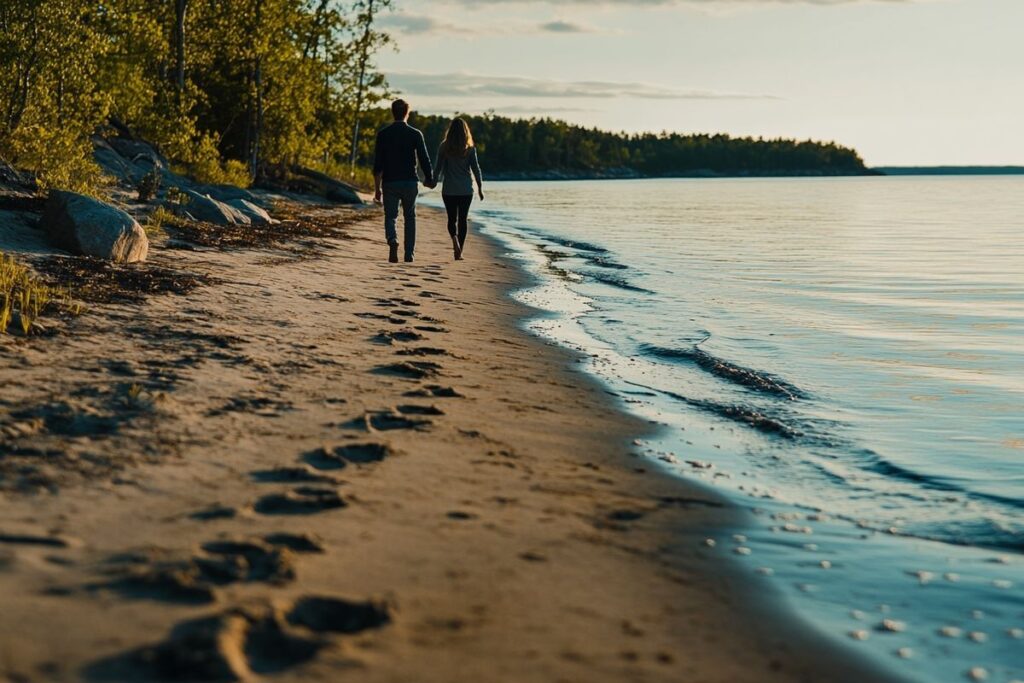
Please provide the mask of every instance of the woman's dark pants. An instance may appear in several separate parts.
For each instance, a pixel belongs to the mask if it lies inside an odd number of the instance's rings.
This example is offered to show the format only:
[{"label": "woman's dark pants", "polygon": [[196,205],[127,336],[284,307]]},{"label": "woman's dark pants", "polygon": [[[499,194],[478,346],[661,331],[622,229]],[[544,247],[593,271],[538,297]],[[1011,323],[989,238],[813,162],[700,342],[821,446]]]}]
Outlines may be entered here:
[{"label": "woman's dark pants", "polygon": [[468,212],[473,199],[473,195],[441,195],[447,211],[449,234],[454,237],[457,235],[460,245],[464,245],[466,240],[468,229]]}]

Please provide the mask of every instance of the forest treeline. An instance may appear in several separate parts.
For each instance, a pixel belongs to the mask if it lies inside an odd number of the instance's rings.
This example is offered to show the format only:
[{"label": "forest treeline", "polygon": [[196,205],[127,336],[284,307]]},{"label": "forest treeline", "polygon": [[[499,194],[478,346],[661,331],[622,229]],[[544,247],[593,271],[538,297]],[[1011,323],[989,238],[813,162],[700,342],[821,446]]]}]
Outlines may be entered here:
[{"label": "forest treeline", "polygon": [[[546,118],[523,120],[491,115],[466,116],[477,141],[482,162],[490,173],[513,177],[541,177],[552,173],[579,177],[623,176],[664,177],[688,175],[844,175],[868,173],[863,161],[855,150],[829,142],[733,137],[723,134],[646,133],[642,134],[613,133]],[[421,128],[433,150],[442,138],[450,118],[418,114],[413,123]]]},{"label": "forest treeline", "polygon": [[283,165],[347,166],[355,139],[363,154],[374,136],[358,134],[364,117],[372,129],[376,114],[363,115],[385,95],[385,79],[373,66],[374,55],[390,41],[377,27],[377,19],[392,0],[21,0],[1,0],[0,5],[0,160],[35,174],[41,186],[83,189],[95,186],[101,171],[92,161],[90,136],[111,123],[153,142],[183,170],[207,182],[248,183],[253,177]]},{"label": "forest treeline", "polygon": [[[393,0],[1,0],[0,5],[0,161],[34,174],[40,186],[89,191],[101,182],[101,171],[93,161],[91,136],[102,130],[123,135],[128,131],[151,142],[182,171],[203,182],[247,185],[264,177],[274,178],[293,166],[307,166],[339,176],[369,165],[375,129],[390,120],[384,101],[389,94],[385,78],[374,66],[374,57],[391,42],[378,23]],[[487,170],[501,174],[627,175],[864,173],[864,164],[853,150],[830,143],[735,138],[724,135],[616,134],[545,118],[522,120],[486,115],[470,117]],[[434,150],[443,135],[448,117],[416,116]]]}]

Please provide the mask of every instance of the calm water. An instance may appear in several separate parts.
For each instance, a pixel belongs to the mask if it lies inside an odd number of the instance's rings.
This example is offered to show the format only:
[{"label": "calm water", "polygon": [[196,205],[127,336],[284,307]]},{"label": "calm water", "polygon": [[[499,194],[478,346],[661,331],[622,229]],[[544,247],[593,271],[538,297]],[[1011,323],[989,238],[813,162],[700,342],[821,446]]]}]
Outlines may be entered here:
[{"label": "calm water", "polygon": [[703,479],[754,511],[758,522],[743,538],[719,538],[713,549],[774,580],[803,615],[831,635],[921,681],[969,681],[971,673],[998,682],[1024,680],[1024,210],[1024,178],[924,178],[684,180],[490,184],[487,202],[475,205],[475,215],[542,283],[518,296],[553,314],[530,323],[540,333],[589,353],[588,368],[608,383],[630,409],[666,426],[641,449],[686,477]]}]

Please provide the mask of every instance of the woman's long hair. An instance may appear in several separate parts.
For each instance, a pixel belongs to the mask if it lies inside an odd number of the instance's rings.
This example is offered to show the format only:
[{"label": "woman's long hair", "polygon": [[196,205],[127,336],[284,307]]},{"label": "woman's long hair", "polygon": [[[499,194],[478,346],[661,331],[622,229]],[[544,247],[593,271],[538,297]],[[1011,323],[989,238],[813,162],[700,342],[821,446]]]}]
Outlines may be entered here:
[{"label": "woman's long hair", "polygon": [[462,117],[456,117],[451,121],[441,146],[442,153],[448,157],[465,157],[469,149],[474,146],[473,137],[467,122]]}]

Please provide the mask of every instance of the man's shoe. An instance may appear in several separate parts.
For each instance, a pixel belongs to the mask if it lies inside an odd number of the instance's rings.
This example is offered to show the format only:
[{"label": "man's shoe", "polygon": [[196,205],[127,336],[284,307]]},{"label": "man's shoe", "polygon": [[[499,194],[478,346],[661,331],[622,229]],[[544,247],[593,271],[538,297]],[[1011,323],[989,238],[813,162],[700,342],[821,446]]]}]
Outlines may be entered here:
[{"label": "man's shoe", "polygon": [[411,255],[406,255],[404,258],[404,262],[409,263],[410,263],[414,261],[414,257]]},{"label": "man's shoe", "polygon": [[453,253],[455,260],[461,260],[462,256],[462,248],[456,236],[451,237],[453,248]]},{"label": "man's shoe", "polygon": [[389,262],[394,263],[398,262],[398,243],[393,243],[389,245]]}]

